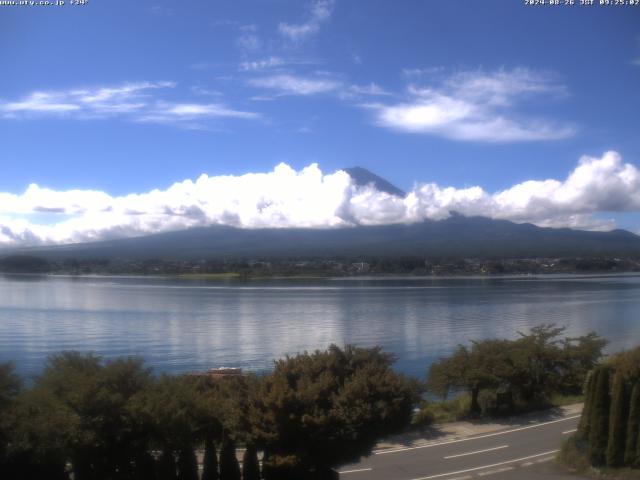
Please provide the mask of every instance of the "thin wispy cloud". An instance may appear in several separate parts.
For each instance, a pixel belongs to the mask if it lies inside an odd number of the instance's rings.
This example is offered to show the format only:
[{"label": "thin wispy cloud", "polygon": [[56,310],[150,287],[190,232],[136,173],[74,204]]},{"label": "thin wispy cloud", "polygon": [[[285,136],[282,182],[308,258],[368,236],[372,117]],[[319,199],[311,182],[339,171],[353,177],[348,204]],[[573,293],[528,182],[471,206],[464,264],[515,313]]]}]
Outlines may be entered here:
[{"label": "thin wispy cloud", "polygon": [[262,48],[263,43],[257,33],[257,26],[252,24],[247,25],[243,25],[239,27],[240,33],[236,40],[236,43],[241,50],[246,53],[254,53],[260,51]]},{"label": "thin wispy cloud", "polygon": [[267,58],[256,60],[248,61],[244,61],[240,63],[239,68],[240,71],[258,71],[282,66],[288,63],[283,58],[277,57],[272,56]]},{"label": "thin wispy cloud", "polygon": [[222,65],[218,63],[201,61],[203,62],[197,62],[190,65],[189,66],[190,69],[198,71],[202,71],[214,69],[221,67]]},{"label": "thin wispy cloud", "polygon": [[440,74],[444,71],[444,67],[424,67],[420,68],[404,68],[401,72],[403,76],[408,77],[418,77],[435,75]]},{"label": "thin wispy cloud", "polygon": [[60,91],[34,92],[17,101],[0,102],[0,115],[6,118],[12,118],[37,114],[66,114],[73,111],[80,116],[129,112],[142,108],[147,104],[149,97],[149,92],[160,89],[170,89],[175,87],[175,82],[137,82],[135,83],[125,83],[116,87],[103,87],[83,88]]},{"label": "thin wispy cloud", "polygon": [[392,96],[393,94],[375,83],[371,81],[371,83],[364,85],[353,85],[349,86],[347,93],[359,95],[370,96]]},{"label": "thin wispy cloud", "polygon": [[206,104],[180,103],[174,104],[161,102],[154,107],[145,114],[137,117],[136,121],[169,124],[174,123],[191,122],[186,124],[187,128],[196,128],[201,129],[205,126],[198,123],[191,123],[195,120],[225,118],[248,119],[256,119],[260,117],[259,113],[231,109],[221,104],[213,103]]},{"label": "thin wispy cloud", "polygon": [[196,95],[203,96],[221,96],[223,95],[221,91],[204,88],[198,85],[197,85],[190,87],[191,92]]},{"label": "thin wispy cloud", "polygon": [[285,58],[277,56],[271,56],[267,57],[241,61],[238,67],[239,71],[244,72],[257,72],[269,70],[281,70],[285,67],[308,65],[315,65],[321,63],[319,60],[310,58]]},{"label": "thin wispy cloud", "polygon": [[151,7],[150,6],[149,10],[152,14],[160,16],[173,16],[175,12],[174,11],[173,9],[160,5],[155,5]]},{"label": "thin wispy cloud", "polygon": [[307,21],[297,24],[291,24],[283,22],[279,24],[278,31],[281,35],[290,40],[295,42],[299,42],[316,33],[320,30],[321,25],[329,19],[332,13],[334,6],[334,0],[315,0],[310,6],[308,14],[309,17]]},{"label": "thin wispy cloud", "polygon": [[564,139],[575,134],[575,126],[544,118],[535,118],[520,114],[518,110],[519,105],[534,96],[556,97],[566,95],[566,89],[558,84],[552,76],[526,69],[488,71],[459,72],[436,85],[409,85],[407,100],[401,103],[389,104],[367,104],[363,106],[373,110],[376,123],[381,126],[403,132],[434,135],[455,140],[499,143]]},{"label": "thin wispy cloud", "polygon": [[290,95],[307,96],[337,91],[343,85],[340,81],[330,78],[320,76],[312,77],[299,76],[290,74],[279,74],[251,79],[247,82],[250,86],[257,87],[273,91],[278,95]]},{"label": "thin wispy cloud", "polygon": [[176,82],[147,82],[125,83],[118,86],[83,88],[45,92],[34,92],[17,101],[0,102],[0,118],[8,119],[53,116],[85,120],[115,117],[138,122],[173,123],[177,125],[186,120],[223,118],[254,119],[259,117],[259,113],[233,109],[222,103],[170,102],[164,99],[162,92],[176,87]]},{"label": "thin wispy cloud", "polygon": [[[600,219],[593,215],[603,212],[640,212],[640,169],[629,163],[624,163],[618,153],[610,151],[599,157],[584,156],[565,179],[528,180],[491,194],[479,186],[459,188],[431,183],[418,184],[403,198],[379,191],[373,185],[358,186],[345,171],[323,173],[316,163],[297,171],[285,164],[280,164],[271,172],[216,176],[201,175],[198,179],[179,181],[168,188],[123,196],[112,196],[105,192],[90,190],[58,191],[32,184],[21,194],[0,193],[0,245],[28,245],[68,243],[134,236],[199,226],[228,225],[243,228],[326,228],[420,222],[447,218],[453,210],[465,215],[476,215],[553,227],[569,227],[595,230],[612,229],[615,225],[614,221]],[[182,106],[174,109],[181,114],[200,114]],[[48,223],[37,222],[44,214],[49,216]]]}]

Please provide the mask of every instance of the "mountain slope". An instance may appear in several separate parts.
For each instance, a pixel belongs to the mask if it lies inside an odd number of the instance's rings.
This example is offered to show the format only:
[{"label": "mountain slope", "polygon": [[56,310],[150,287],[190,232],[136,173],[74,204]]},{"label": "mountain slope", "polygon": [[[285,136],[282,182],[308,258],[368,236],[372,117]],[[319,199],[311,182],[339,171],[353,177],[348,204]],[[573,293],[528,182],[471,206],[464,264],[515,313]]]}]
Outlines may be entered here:
[{"label": "mountain slope", "polygon": [[348,173],[357,186],[365,186],[372,184],[377,190],[401,197],[405,197],[406,193],[383,178],[362,167],[351,167],[342,169]]},{"label": "mountain slope", "polygon": [[584,255],[621,256],[640,255],[640,237],[623,230],[607,232],[591,232],[567,229],[542,228],[529,224],[517,224],[503,220],[454,215],[447,219],[406,225],[365,226],[335,229],[241,229],[224,226],[215,226],[158,234],[142,237],[63,246],[22,249],[21,252],[53,258],[110,258],[133,259],[156,258],[180,258],[189,259],[219,257],[253,258],[387,256],[458,257],[482,257],[486,258],[579,256]]}]

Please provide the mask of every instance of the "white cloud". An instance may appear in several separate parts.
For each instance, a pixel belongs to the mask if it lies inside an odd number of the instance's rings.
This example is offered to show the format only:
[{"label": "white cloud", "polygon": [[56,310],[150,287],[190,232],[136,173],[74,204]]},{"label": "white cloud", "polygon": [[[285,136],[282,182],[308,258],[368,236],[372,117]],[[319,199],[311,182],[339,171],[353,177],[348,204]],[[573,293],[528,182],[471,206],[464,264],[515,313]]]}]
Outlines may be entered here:
[{"label": "white cloud", "polygon": [[221,96],[222,92],[215,90],[210,90],[197,85],[190,87],[191,92],[196,95],[203,96]]},{"label": "white cloud", "polygon": [[[0,193],[0,245],[24,245],[77,242],[140,235],[199,226],[222,224],[245,228],[275,227],[337,227],[416,222],[448,218],[451,211],[519,222],[528,222],[543,226],[600,229],[613,229],[614,222],[598,219],[594,214],[605,212],[640,212],[640,170],[632,164],[624,163],[617,152],[607,152],[601,157],[582,157],[576,167],[565,179],[530,180],[491,194],[479,186],[459,189],[430,183],[417,185],[403,198],[381,192],[370,186],[358,187],[343,170],[324,175],[315,163],[297,172],[283,163],[269,173],[251,173],[239,176],[201,177],[176,183],[167,189],[116,197],[100,191],[82,190],[56,191],[31,184],[23,194]],[[34,218],[41,219],[43,214],[49,217],[48,223],[37,223]]]},{"label": "white cloud", "polygon": [[351,85],[349,88],[347,93],[350,93],[358,95],[379,96],[391,96],[392,94],[373,82],[372,82],[367,85]]},{"label": "white cloud", "polygon": [[297,24],[279,23],[278,30],[281,35],[295,42],[298,42],[318,32],[322,23],[328,20],[332,13],[334,5],[334,0],[316,0],[310,5],[309,15],[309,19],[303,23]]},{"label": "white cloud", "polygon": [[277,67],[285,65],[286,62],[281,58],[272,56],[264,59],[249,61],[244,61],[240,63],[239,68],[242,71],[257,71]]},{"label": "white cloud", "polygon": [[404,132],[434,135],[461,141],[499,142],[511,142],[564,139],[576,133],[573,126],[545,119],[531,118],[517,114],[514,107],[535,95],[566,95],[566,89],[558,84],[551,76],[523,69],[489,72],[460,72],[448,78],[437,87],[412,85],[408,88],[409,100],[394,104],[374,104],[364,105],[375,112],[376,123],[381,126]]},{"label": "white cloud", "polygon": [[248,80],[248,84],[255,87],[263,88],[277,91],[279,95],[312,95],[334,91],[341,87],[341,83],[334,79],[322,77],[305,77],[286,74],[280,74]]},{"label": "white cloud", "polygon": [[230,109],[220,104],[203,104],[183,103],[181,104],[161,104],[155,113],[159,115],[164,115],[170,117],[184,118],[205,117],[227,117],[251,119],[260,116],[256,113],[252,112],[241,111]]},{"label": "white cloud", "polygon": [[[260,117],[257,113],[233,109],[221,103],[181,103],[167,102],[161,98],[160,92],[176,87],[175,82],[148,82],[126,83],[118,86],[104,87],[80,88],[63,91],[35,92],[18,101],[0,102],[0,118],[6,119],[55,115],[75,118],[83,120],[110,117],[119,117],[133,121],[169,123],[185,126],[181,121],[196,118],[225,118],[254,119]],[[212,95],[216,93],[200,89],[192,93]]]},{"label": "white cloud", "polygon": [[411,68],[406,68],[402,69],[402,74],[406,77],[413,77],[430,76],[440,74],[444,72],[444,68],[439,66],[437,67]]},{"label": "white cloud", "polygon": [[265,58],[251,60],[247,60],[240,62],[238,69],[243,72],[256,72],[273,69],[277,69],[280,67],[295,65],[309,65],[321,63],[319,60],[310,58],[284,58],[276,56],[270,56]]},{"label": "white cloud", "polygon": [[38,92],[34,92],[22,101],[5,103],[0,105],[0,111],[4,111],[6,115],[10,115],[21,112],[43,112],[64,113],[80,109],[78,105],[61,101],[58,96],[48,93]]},{"label": "white cloud", "polygon": [[257,52],[262,49],[262,41],[257,34],[257,27],[252,24],[248,25],[243,25],[239,27],[240,33],[239,37],[237,39],[237,44],[240,49],[246,52],[252,53]]}]

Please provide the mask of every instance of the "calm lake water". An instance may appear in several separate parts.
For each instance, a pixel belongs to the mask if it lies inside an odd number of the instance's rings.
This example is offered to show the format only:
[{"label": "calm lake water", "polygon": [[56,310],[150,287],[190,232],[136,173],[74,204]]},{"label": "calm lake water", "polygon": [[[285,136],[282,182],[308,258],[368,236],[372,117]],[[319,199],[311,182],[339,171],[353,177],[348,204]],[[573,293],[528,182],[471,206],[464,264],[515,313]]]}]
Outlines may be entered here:
[{"label": "calm lake water", "polygon": [[117,277],[5,276],[0,276],[0,361],[13,360],[21,374],[31,376],[41,371],[47,354],[64,350],[93,351],[105,357],[136,355],[144,357],[156,372],[184,372],[220,366],[239,366],[256,372],[269,369],[275,357],[325,347],[332,343],[353,343],[363,346],[379,345],[398,355],[397,370],[423,377],[430,362],[451,352],[457,344],[489,337],[511,338],[537,324],[550,323],[567,326],[568,335],[578,335],[594,330],[610,340],[610,352],[640,344],[640,276],[550,276],[506,278],[444,278],[281,280],[238,282],[201,282],[155,278]]}]

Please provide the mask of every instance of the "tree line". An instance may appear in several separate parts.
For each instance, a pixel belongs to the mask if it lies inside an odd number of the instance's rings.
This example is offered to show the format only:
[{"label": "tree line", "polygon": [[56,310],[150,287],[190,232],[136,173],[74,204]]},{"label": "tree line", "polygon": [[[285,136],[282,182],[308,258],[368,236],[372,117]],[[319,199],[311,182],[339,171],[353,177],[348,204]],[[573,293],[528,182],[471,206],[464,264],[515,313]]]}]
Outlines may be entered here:
[{"label": "tree line", "polygon": [[552,395],[578,395],[582,393],[583,385],[589,371],[597,365],[608,342],[594,332],[578,337],[563,337],[566,327],[558,327],[552,324],[544,324],[532,328],[526,333],[520,333],[517,339],[490,339],[472,342],[469,346],[460,344],[451,356],[436,361],[430,366],[426,386],[428,392],[443,399],[452,393],[466,392],[470,396],[469,415],[474,416],[502,411],[512,412],[517,406],[523,409],[547,405]]},{"label": "tree line", "polygon": [[361,274],[434,276],[443,275],[485,275],[636,271],[640,270],[640,259],[636,257],[614,258],[606,257],[544,258],[502,258],[498,257],[467,259],[456,257],[437,258],[418,256],[377,256],[365,255],[330,257],[250,258],[163,259],[159,258],[132,259],[94,258],[73,258],[55,259],[21,254],[0,257],[0,272],[42,274],[47,273],[83,275],[88,274],[132,274],[149,275],[234,274],[240,277],[258,277],[307,275],[334,276]]},{"label": "tree line", "polygon": [[[72,472],[74,480],[237,480],[314,479],[337,478],[333,468],[368,454],[380,438],[404,429],[410,423],[413,407],[419,399],[417,382],[394,372],[391,367],[396,358],[378,348],[338,347],[333,345],[326,350],[301,354],[276,361],[272,372],[261,377],[250,375],[214,380],[210,377],[187,375],[153,375],[140,358],[105,360],[92,354],[65,352],[50,356],[43,371],[27,389],[10,364],[0,364],[0,479],[40,478],[67,480]],[[238,444],[244,447],[243,459],[238,461]]]},{"label": "tree line", "polygon": [[[270,374],[236,376],[220,379],[197,375],[154,375],[140,358],[103,359],[90,353],[65,352],[49,357],[42,373],[27,388],[9,364],[0,364],[0,479],[39,478],[86,480],[248,480],[335,479],[335,468],[369,454],[381,438],[406,429],[417,416],[413,408],[422,402],[425,392],[433,398],[464,394],[470,398],[466,414],[473,416],[545,406],[554,394],[580,394],[588,377],[587,411],[601,411],[604,394],[595,394],[595,385],[612,383],[607,379],[615,375],[612,399],[606,398],[607,415],[621,405],[613,421],[592,413],[586,426],[581,426],[582,438],[593,438],[590,448],[620,441],[620,430],[608,425],[636,424],[640,409],[630,408],[638,402],[640,390],[637,386],[639,358],[616,357],[616,375],[611,363],[599,364],[606,341],[594,333],[576,337],[564,336],[565,328],[542,324],[513,339],[487,339],[459,346],[452,354],[432,364],[424,384],[393,371],[394,356],[377,348],[330,346],[327,350],[288,356],[275,362]],[[624,437],[625,452],[637,444],[637,429]],[[616,396],[617,384],[624,384],[624,394]]]}]

